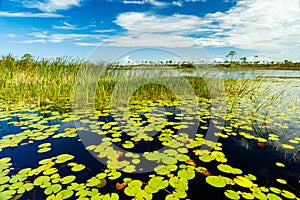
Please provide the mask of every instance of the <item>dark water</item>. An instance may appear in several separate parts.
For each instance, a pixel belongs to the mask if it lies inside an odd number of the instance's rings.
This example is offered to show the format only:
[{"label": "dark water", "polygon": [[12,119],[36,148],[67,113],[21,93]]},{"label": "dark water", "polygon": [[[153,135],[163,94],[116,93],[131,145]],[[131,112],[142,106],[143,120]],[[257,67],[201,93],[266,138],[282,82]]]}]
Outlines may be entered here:
[{"label": "dark water", "polygon": [[[219,140],[223,145],[223,152],[228,160],[227,164],[242,169],[244,174],[250,173],[256,175],[258,181],[254,181],[261,186],[270,187],[276,187],[293,192],[296,196],[300,196],[299,184],[300,172],[300,164],[299,160],[294,160],[290,155],[286,155],[283,151],[278,151],[268,144],[263,148],[258,146],[257,142],[253,140],[249,140],[239,136]],[[75,156],[74,161],[86,165],[86,169],[76,174],[77,178],[77,182],[84,182],[91,177],[101,172],[105,169],[105,165],[100,162],[86,150],[79,137],[73,138],[63,138],[55,139],[50,137],[41,141],[34,141],[33,144],[3,149],[1,152],[1,157],[11,157],[13,165],[11,173],[17,173],[19,170],[27,167],[36,168],[40,160],[65,153],[67,153]],[[225,189],[220,189],[212,187],[205,182],[205,176],[199,173],[194,179],[189,182],[188,198],[195,200],[200,199],[226,199],[224,195]],[[139,179],[147,182],[150,173],[136,174],[124,173],[119,179],[112,181],[108,181],[106,186],[100,189],[101,194],[116,192],[120,195],[120,199],[124,200],[131,199],[122,192],[116,190],[115,186],[116,182],[122,182],[123,177],[130,177],[134,179]],[[215,161],[208,163],[203,162],[190,152],[189,154],[195,161],[197,165],[205,167],[209,170],[212,175],[217,175],[221,174],[234,179],[235,175],[226,174],[219,171],[216,166],[220,164]],[[162,147],[158,139],[151,142],[147,143],[143,142],[139,143],[130,151],[135,152],[140,152],[158,149]],[[23,130],[18,127],[10,124],[6,121],[1,121],[1,137],[8,134],[18,134]],[[46,199],[42,190],[36,187],[32,191],[25,193],[21,199]],[[49,141],[52,145],[52,151],[40,154],[37,153],[38,145]],[[75,127],[74,122],[63,123],[59,120],[52,120],[47,125],[61,124],[60,128],[57,132],[62,132],[65,127]],[[169,187],[153,195],[153,199],[159,200],[165,198],[173,188]],[[59,173],[62,177],[73,173],[64,163],[58,167]],[[100,117],[97,121],[115,121],[111,115],[106,117]],[[276,178],[284,178],[288,183],[288,185],[283,185],[276,182]],[[280,168],[275,165],[276,162],[281,162],[286,164],[286,168]],[[173,116],[168,117],[168,121],[176,121]],[[13,117],[11,121],[19,121],[18,117]],[[124,132],[123,140],[129,138]],[[179,111],[175,109],[170,110],[177,114]],[[95,142],[100,137],[95,135]],[[199,134],[204,132],[199,129]],[[34,181],[31,176],[29,181]]]}]

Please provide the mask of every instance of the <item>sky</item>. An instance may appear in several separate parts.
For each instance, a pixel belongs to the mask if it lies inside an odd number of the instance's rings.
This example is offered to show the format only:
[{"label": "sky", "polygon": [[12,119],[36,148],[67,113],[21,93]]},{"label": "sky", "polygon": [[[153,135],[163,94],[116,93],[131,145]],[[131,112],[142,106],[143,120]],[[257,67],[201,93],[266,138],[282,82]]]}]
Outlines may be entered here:
[{"label": "sky", "polygon": [[285,60],[300,61],[300,0],[32,0],[0,0],[0,56],[11,54],[19,58],[26,53],[30,53],[35,58],[48,58],[66,56],[83,59],[95,58],[109,62],[120,59],[126,62],[134,62],[134,60],[153,59],[163,60],[184,58],[197,62],[203,60],[223,61],[230,58],[225,56],[232,50],[237,52],[233,60],[237,60],[245,56],[250,61],[258,60],[263,61],[281,61]]}]

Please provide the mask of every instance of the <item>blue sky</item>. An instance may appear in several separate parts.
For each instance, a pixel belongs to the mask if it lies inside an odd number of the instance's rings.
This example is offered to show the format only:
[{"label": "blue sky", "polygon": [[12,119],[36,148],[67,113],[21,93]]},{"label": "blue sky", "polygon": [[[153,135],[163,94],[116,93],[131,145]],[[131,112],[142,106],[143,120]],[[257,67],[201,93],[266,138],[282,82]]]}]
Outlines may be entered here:
[{"label": "blue sky", "polygon": [[139,50],[140,59],[145,52],[145,59],[149,59],[149,53],[155,55],[163,52],[159,49],[164,48],[181,56],[196,61],[207,59],[223,61],[230,50],[235,50],[237,54],[235,59],[245,56],[250,60],[254,59],[253,55],[259,55],[258,59],[267,61],[272,60],[288,60],[300,61],[300,0],[105,0],[36,0],[32,1],[26,0],[0,0],[0,55],[6,55],[10,53],[18,57],[30,52],[34,57],[47,57],[68,56],[82,58],[88,58],[92,55],[104,60],[112,61],[122,54],[124,59],[130,60],[139,59],[125,54],[135,49],[140,49],[144,47],[160,48],[156,51]]}]

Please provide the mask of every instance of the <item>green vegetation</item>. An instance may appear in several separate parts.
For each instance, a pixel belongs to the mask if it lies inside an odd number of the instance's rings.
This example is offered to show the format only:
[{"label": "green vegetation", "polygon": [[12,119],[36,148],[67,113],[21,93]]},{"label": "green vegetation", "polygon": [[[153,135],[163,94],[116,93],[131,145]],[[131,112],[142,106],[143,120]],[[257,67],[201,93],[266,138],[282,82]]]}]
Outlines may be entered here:
[{"label": "green vegetation", "polygon": [[[51,200],[68,199],[116,200],[121,199],[163,199],[170,200],[191,199],[190,189],[196,184],[197,191],[209,189],[229,199],[299,199],[297,185],[288,179],[282,172],[297,162],[300,139],[297,134],[283,134],[290,128],[287,122],[291,119],[299,119],[297,103],[290,101],[288,110],[281,102],[283,91],[274,89],[273,82],[261,78],[250,80],[228,79],[218,79],[212,74],[206,74],[202,77],[185,77],[196,96],[197,108],[193,106],[191,98],[183,86],[181,77],[160,76],[146,69],[138,76],[125,70],[119,70],[113,64],[104,76],[98,77],[95,68],[104,67],[103,63],[98,65],[68,58],[59,58],[52,60],[35,60],[28,54],[17,60],[9,55],[0,60],[1,107],[0,120],[3,133],[0,140],[0,189],[0,199],[34,198]],[[279,173],[273,180],[258,173],[259,169],[255,169],[256,160],[251,160],[244,169],[229,156],[223,141],[246,153],[266,152],[269,157],[282,153],[285,159],[272,161],[268,169]],[[95,109],[71,110],[76,78],[80,71],[82,77],[90,73],[89,81],[96,84]],[[32,152],[33,163],[22,163],[16,159],[19,152],[24,152]],[[87,156],[89,152],[104,163],[90,164]],[[72,147],[91,135],[99,140],[92,139],[88,144]],[[115,108],[111,107],[114,91],[121,103]],[[149,166],[154,166],[152,170],[142,175],[133,173],[139,173]],[[121,100],[130,95],[129,106]],[[207,137],[207,131],[214,126],[211,138]],[[187,98],[181,98],[173,92],[171,88],[176,88],[176,92]],[[130,88],[140,84],[141,85],[132,92]],[[230,55],[232,66],[235,52]],[[88,91],[82,97],[90,99]],[[300,125],[299,120],[295,120],[297,129]],[[220,141],[212,141],[216,137],[220,137]],[[152,147],[166,147],[161,150]],[[35,197],[37,190],[41,196]],[[138,151],[145,147],[145,152]],[[174,64],[168,61],[167,65]],[[193,129],[197,130],[192,134]],[[166,87],[162,83],[171,87]]]}]

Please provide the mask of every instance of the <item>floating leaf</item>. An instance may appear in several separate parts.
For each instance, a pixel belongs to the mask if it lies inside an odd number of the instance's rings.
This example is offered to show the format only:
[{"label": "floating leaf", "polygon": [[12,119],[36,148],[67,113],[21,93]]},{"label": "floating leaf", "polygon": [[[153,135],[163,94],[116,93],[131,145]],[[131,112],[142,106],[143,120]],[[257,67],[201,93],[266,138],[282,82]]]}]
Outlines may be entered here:
[{"label": "floating leaf", "polygon": [[71,170],[75,172],[78,172],[83,170],[84,168],[85,170],[85,166],[86,165],[80,164],[77,165],[72,167]]},{"label": "floating leaf", "polygon": [[10,178],[9,176],[2,176],[4,177],[0,177],[0,185],[4,184],[8,182],[9,182]]},{"label": "floating leaf", "polygon": [[75,157],[72,155],[66,154],[62,154],[58,156],[57,155],[55,163],[62,164],[60,163],[64,163],[68,161],[73,159]]},{"label": "floating leaf", "polygon": [[135,146],[133,142],[129,141],[124,141],[126,142],[122,144],[123,147],[129,149],[134,147]]},{"label": "floating leaf", "polygon": [[11,161],[11,158],[9,157],[4,157],[6,158],[1,158],[0,161],[0,165],[5,164]]},{"label": "floating leaf", "polygon": [[268,199],[271,200],[282,200],[282,198],[281,198],[275,194],[271,193],[268,193],[267,196]]},{"label": "floating leaf", "polygon": [[122,190],[126,187],[128,183],[127,182],[121,183],[117,182],[116,185],[116,189],[118,190]]},{"label": "floating leaf", "polygon": [[140,200],[152,200],[152,194],[147,192],[148,191],[142,190],[141,190],[137,192],[135,196],[136,196],[135,199]]},{"label": "floating leaf", "polygon": [[50,185],[45,189],[44,193],[47,195],[49,195],[53,193],[58,193],[62,188],[63,187],[59,184],[52,184],[54,185]]},{"label": "floating leaf", "polygon": [[41,176],[37,177],[34,181],[34,185],[40,186],[46,184],[50,182],[50,177],[48,176]]},{"label": "floating leaf", "polygon": [[278,162],[276,162],[276,166],[280,167],[284,167],[286,166],[282,163]]},{"label": "floating leaf", "polygon": [[273,192],[279,194],[281,193],[281,190],[275,187],[270,187],[269,189]]},{"label": "floating leaf", "polygon": [[232,169],[234,169],[232,167],[226,164],[220,164],[216,167],[221,171],[227,173],[232,173]]},{"label": "floating leaf", "polygon": [[128,186],[125,188],[124,193],[129,196],[136,196],[136,195],[140,190],[141,192],[142,182],[139,180],[134,180],[129,183],[128,182]]},{"label": "floating leaf", "polygon": [[178,177],[184,178],[188,180],[190,180],[194,178],[195,176],[195,172],[194,170],[184,169],[180,169],[182,170],[178,171]]},{"label": "floating leaf", "polygon": [[296,197],[296,195],[286,190],[282,190],[282,191],[281,195],[289,199],[295,199]]},{"label": "floating leaf", "polygon": [[60,180],[62,184],[68,184],[72,182],[76,179],[76,176],[72,175],[70,175],[65,177],[64,177]]},{"label": "floating leaf", "polygon": [[267,200],[267,196],[263,193],[261,192],[255,192],[252,194],[256,197],[255,198],[262,200]]},{"label": "floating leaf", "polygon": [[281,144],[282,148],[289,149],[289,150],[293,150],[296,148],[294,146],[286,144]]},{"label": "floating leaf", "polygon": [[238,193],[232,190],[226,190],[224,193],[226,197],[228,197],[230,199],[235,199],[233,200],[240,199],[240,197]]},{"label": "floating leaf", "polygon": [[221,176],[210,176],[206,177],[206,182],[211,185],[215,187],[221,188],[226,186],[226,184],[222,178]]},{"label": "floating leaf", "polygon": [[1,199],[5,200],[8,200],[12,198],[16,193],[16,191],[14,190],[4,190],[6,191],[1,191],[0,195],[0,199],[3,200]]},{"label": "floating leaf", "polygon": [[50,168],[46,170],[42,173],[45,175],[50,175],[55,173],[59,170],[56,168]]},{"label": "floating leaf", "polygon": [[253,182],[245,177],[240,176],[236,176],[238,177],[234,178],[233,182],[234,180],[234,184],[235,183],[243,187],[250,188],[253,184]]},{"label": "floating leaf", "polygon": [[43,148],[52,146],[51,145],[51,143],[44,143],[42,144],[41,144],[37,147],[39,148]]},{"label": "floating leaf", "polygon": [[102,196],[101,200],[119,200],[119,195],[117,193],[113,193],[110,195],[111,194],[107,194],[103,196]]},{"label": "floating leaf", "polygon": [[39,153],[43,153],[47,152],[51,150],[51,148],[47,147],[43,148],[42,148],[37,151]]},{"label": "floating leaf", "polygon": [[72,190],[68,190],[64,189],[66,190],[62,190],[57,194],[60,194],[62,197],[62,199],[67,199],[71,197],[74,193]]},{"label": "floating leaf", "polygon": [[283,179],[278,179],[280,178],[276,179],[276,181],[282,184],[287,184],[287,181]]},{"label": "floating leaf", "polygon": [[246,178],[253,181],[257,180],[256,176],[252,174],[248,174],[243,176],[247,177]]},{"label": "floating leaf", "polygon": [[241,192],[243,193],[241,194],[244,199],[254,199],[255,198],[253,194],[245,192]]}]

